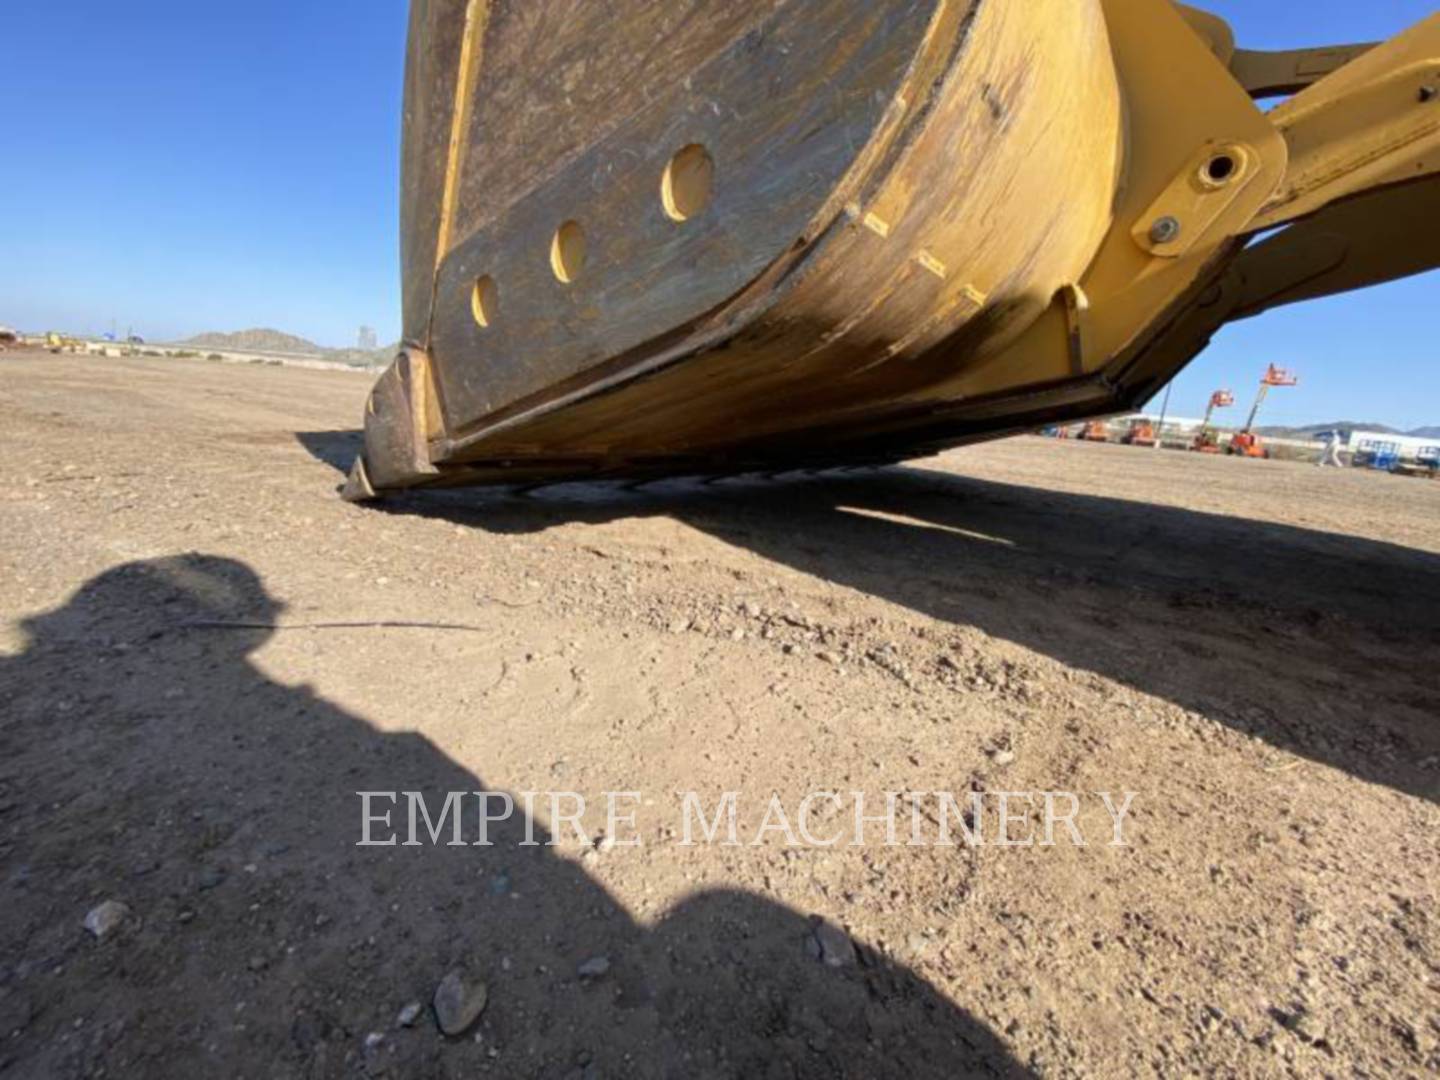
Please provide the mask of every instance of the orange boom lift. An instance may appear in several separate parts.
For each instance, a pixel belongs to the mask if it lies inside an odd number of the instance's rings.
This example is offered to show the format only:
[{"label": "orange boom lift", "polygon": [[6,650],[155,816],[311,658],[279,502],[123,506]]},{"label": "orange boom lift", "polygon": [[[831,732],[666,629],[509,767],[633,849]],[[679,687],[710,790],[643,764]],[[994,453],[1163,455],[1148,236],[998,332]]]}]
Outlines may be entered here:
[{"label": "orange boom lift", "polygon": [[1269,458],[1269,452],[1264,448],[1259,436],[1254,433],[1255,424],[1260,410],[1272,387],[1294,387],[1298,385],[1298,378],[1285,369],[1279,368],[1272,364],[1268,368],[1261,382],[1260,390],[1244,429],[1232,437],[1227,453],[1253,458]]},{"label": "orange boom lift", "polygon": [[1212,395],[1201,428],[1192,447],[1193,451],[1205,453],[1220,453],[1219,443],[1211,426],[1211,421],[1216,410],[1231,407],[1236,403],[1233,393],[1228,390],[1217,390]]}]

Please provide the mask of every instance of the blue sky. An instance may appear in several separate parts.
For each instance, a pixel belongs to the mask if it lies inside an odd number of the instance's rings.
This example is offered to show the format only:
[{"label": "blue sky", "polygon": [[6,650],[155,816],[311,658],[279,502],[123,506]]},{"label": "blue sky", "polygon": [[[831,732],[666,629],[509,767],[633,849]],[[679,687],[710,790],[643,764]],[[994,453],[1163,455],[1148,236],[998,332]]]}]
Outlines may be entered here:
[{"label": "blue sky", "polygon": [[[241,4],[75,0],[45,4],[13,0],[0,6],[0,140],[0,202],[4,231],[0,254],[0,320],[38,331],[56,326],[85,333],[128,328],[154,339],[267,324],[332,345],[352,344],[362,322],[390,341],[399,333],[397,214],[400,105],[406,13],[404,0],[249,0]],[[1267,362],[1299,371],[1302,388],[1273,394],[1264,419],[1273,423],[1357,419],[1411,426],[1440,423],[1434,308],[1439,275],[1433,275],[1283,311],[1228,328],[1176,382],[1171,412],[1198,416],[1213,389],[1225,387],[1247,402]],[[1253,48],[1384,38],[1433,12],[1431,0],[1194,0],[1226,17]]]},{"label": "blue sky", "polygon": [[0,38],[7,56],[0,66],[0,203],[5,209],[0,261],[0,320],[32,329],[108,330],[111,320],[155,340],[205,330],[270,325],[332,345],[353,344],[360,324],[375,326],[387,341],[398,337],[398,176],[400,103],[407,14],[402,0],[245,0],[241,3],[90,0],[5,0],[0,5]]}]

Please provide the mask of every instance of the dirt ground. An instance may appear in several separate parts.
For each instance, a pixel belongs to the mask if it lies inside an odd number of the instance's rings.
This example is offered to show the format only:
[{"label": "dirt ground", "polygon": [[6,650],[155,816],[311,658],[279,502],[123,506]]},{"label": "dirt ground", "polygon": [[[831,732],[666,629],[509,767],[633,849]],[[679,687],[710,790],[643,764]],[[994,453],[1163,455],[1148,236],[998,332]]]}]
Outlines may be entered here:
[{"label": "dirt ground", "polygon": [[[1440,484],[1353,472],[1023,438],[893,468],[810,478],[410,495],[372,510],[336,498],[369,381],[360,375],[190,361],[88,359],[11,350],[0,361],[0,1076],[497,1076],[502,1077],[1423,1076],[1440,1068]],[[437,814],[447,792],[575,792],[587,798],[583,841],[541,801],[491,830],[491,846],[362,846],[362,791],[421,791]],[[773,794],[790,813],[820,791],[815,833],[846,825],[855,791],[877,815],[887,792],[980,794],[985,844],[906,843],[936,820],[927,796],[901,798],[901,842],[795,846],[764,823]],[[1084,845],[998,845],[993,797],[1078,792]],[[712,807],[737,792],[739,844],[684,843],[683,791]],[[481,1016],[459,1036],[439,1032],[431,998],[452,969]],[[1122,848],[1095,793],[1134,793]],[[633,828],[606,822],[603,792],[636,792]],[[1033,837],[1040,804],[1031,799],[1008,834]]]}]

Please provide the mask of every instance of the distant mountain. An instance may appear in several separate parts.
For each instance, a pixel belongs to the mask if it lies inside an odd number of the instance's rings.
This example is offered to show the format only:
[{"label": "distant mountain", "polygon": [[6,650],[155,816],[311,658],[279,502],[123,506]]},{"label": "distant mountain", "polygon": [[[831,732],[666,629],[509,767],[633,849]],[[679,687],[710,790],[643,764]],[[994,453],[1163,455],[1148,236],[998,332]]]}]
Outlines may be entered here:
[{"label": "distant mountain", "polygon": [[197,335],[178,343],[187,346],[200,349],[301,353],[318,355],[326,351],[320,346],[306,339],[269,328],[255,328],[230,333],[210,332]]},{"label": "distant mountain", "polygon": [[206,332],[174,344],[197,350],[215,350],[241,352],[301,354],[355,367],[383,367],[394,358],[399,349],[399,342],[373,350],[350,348],[326,348],[307,339],[269,328],[256,328],[229,333]]},{"label": "distant mountain", "polygon": [[1407,432],[1381,423],[1343,420],[1327,423],[1311,424],[1298,427],[1270,426],[1259,427],[1258,432],[1262,435],[1276,438],[1313,439],[1332,431],[1363,431],[1420,438],[1440,438],[1440,426],[1419,427]]}]

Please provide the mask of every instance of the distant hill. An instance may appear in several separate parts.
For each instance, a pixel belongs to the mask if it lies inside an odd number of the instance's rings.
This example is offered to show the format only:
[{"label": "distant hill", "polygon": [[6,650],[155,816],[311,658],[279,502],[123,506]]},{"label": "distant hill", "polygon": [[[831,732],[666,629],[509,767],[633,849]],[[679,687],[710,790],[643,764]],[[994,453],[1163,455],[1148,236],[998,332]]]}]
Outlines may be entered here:
[{"label": "distant hill", "polygon": [[1342,420],[1328,423],[1313,424],[1297,427],[1269,426],[1259,427],[1258,432],[1262,435],[1276,438],[1313,439],[1325,433],[1336,431],[1365,431],[1383,434],[1402,435],[1419,438],[1440,438],[1440,426],[1428,426],[1405,431],[1380,423]]},{"label": "distant hill", "polygon": [[178,343],[187,346],[200,349],[232,350],[243,351],[304,353],[318,355],[327,351],[320,346],[306,339],[269,328],[255,328],[230,333],[210,332],[197,335]]},{"label": "distant hill", "polygon": [[270,328],[256,328],[229,333],[217,332],[203,333],[175,343],[190,349],[264,353],[283,353],[302,354],[355,367],[382,367],[393,360],[399,348],[398,342],[372,351],[353,348],[327,348],[301,337]]}]

